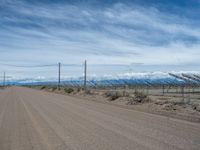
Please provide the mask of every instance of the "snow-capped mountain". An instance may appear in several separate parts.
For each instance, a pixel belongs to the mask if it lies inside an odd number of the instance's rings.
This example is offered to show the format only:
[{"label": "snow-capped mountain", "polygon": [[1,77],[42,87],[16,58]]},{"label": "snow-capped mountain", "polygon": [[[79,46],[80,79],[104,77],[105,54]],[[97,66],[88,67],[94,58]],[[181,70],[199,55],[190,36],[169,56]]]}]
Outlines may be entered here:
[{"label": "snow-capped mountain", "polygon": [[[113,75],[106,75],[100,76],[93,74],[87,76],[87,84],[90,85],[118,85],[127,84],[125,85],[134,84],[144,84],[148,85],[155,84],[180,84],[188,82],[191,82],[195,84],[199,84],[198,79],[196,81],[194,75],[198,75],[200,72],[192,71],[188,72],[190,71],[185,72],[183,71],[175,72],[177,71],[174,71],[170,72],[172,75],[170,75],[169,72],[129,72],[123,74]],[[7,80],[7,84],[18,84],[16,85],[23,84],[57,84],[57,77],[51,78],[39,77],[35,77],[37,78],[14,78]],[[76,85],[82,85],[83,83],[83,77],[77,76],[78,77],[61,76],[61,83],[63,84]],[[194,77],[194,80],[191,78],[181,76],[185,74],[190,77]],[[180,76],[182,78],[176,78]],[[177,77],[171,76],[176,75]]]}]

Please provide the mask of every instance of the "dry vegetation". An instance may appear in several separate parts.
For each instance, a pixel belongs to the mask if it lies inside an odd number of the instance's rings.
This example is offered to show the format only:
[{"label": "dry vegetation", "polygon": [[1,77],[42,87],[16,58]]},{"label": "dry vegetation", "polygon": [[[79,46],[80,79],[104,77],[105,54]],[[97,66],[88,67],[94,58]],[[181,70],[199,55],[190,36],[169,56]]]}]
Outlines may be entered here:
[{"label": "dry vegetation", "polygon": [[107,96],[108,100],[113,101],[121,97],[129,97],[130,96],[129,93],[128,93],[124,91],[106,91],[104,94],[106,98]]},{"label": "dry vegetation", "polygon": [[[64,87],[60,87],[59,91],[56,86],[37,86],[33,88],[36,88],[42,90],[64,94],[65,94],[82,98],[85,98],[89,100],[93,100],[97,101],[102,102],[119,105],[146,111],[151,112],[166,112],[174,114],[174,113],[179,114],[185,114],[187,117],[188,115],[195,116],[199,116],[200,118],[200,97],[197,93],[196,98],[181,97],[181,94],[179,95],[174,94],[170,95],[162,95],[161,91],[160,94],[155,94],[154,92],[150,92],[154,94],[149,94],[149,92],[144,92],[144,90],[118,89],[93,89],[89,88],[85,90],[81,88]],[[155,89],[156,93],[159,89]],[[160,113],[158,114],[162,114],[164,113]]]},{"label": "dry vegetation", "polygon": [[149,97],[145,94],[142,92],[137,92],[137,90],[134,94],[134,96],[129,97],[128,100],[127,104],[131,105],[141,103],[139,104],[143,103],[147,103],[151,101],[150,97]]}]

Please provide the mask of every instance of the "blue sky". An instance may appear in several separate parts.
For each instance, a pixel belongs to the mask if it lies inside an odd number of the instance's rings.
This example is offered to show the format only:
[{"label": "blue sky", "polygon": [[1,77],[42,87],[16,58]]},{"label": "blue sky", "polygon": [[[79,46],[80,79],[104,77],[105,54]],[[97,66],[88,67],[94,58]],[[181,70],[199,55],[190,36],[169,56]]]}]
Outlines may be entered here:
[{"label": "blue sky", "polygon": [[[198,71],[200,64],[199,58],[200,54],[200,0],[117,0],[80,0],[78,1],[70,0],[0,0],[0,63],[14,64],[19,65],[50,64],[60,62],[67,64],[81,64],[86,58],[89,64],[123,64],[128,66],[118,71],[151,71],[158,70],[162,71],[179,70],[191,70]],[[25,71],[27,76],[34,74],[33,71],[21,68],[10,68],[0,65],[0,70],[10,72],[13,76],[20,75]],[[90,73],[103,72],[104,67],[97,69]],[[134,63],[142,63],[143,65],[136,66],[130,65]],[[109,68],[103,73],[109,73]],[[113,72],[117,72],[116,68]]]}]

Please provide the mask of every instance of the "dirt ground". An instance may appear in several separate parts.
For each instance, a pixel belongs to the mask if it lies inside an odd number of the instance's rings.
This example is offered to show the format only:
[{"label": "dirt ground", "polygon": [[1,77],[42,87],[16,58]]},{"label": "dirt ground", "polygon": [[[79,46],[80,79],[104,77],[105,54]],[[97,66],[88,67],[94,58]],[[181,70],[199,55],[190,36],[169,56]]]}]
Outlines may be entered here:
[{"label": "dirt ground", "polygon": [[[10,87],[0,91],[0,149],[3,150],[134,150],[132,149],[142,150],[199,150],[200,144],[200,124],[186,121],[143,112],[120,107],[110,103],[120,101],[120,98],[115,101],[110,102],[106,101],[106,103],[89,100],[84,100],[81,92],[76,96],[81,96],[81,98],[28,88],[18,87]],[[88,98],[87,94],[85,97]]]},{"label": "dirt ground", "polygon": [[[176,89],[169,89],[171,90],[166,89],[164,95],[163,93],[163,89],[162,88],[152,89],[148,89],[148,92],[145,88],[137,89],[138,92],[143,94],[147,96],[150,100],[151,101],[138,102],[134,102],[134,99],[132,104],[129,104],[130,98],[134,98],[135,90],[131,89],[89,89],[85,92],[86,91],[78,89],[73,89],[73,91],[70,91],[71,88],[61,87],[59,91],[55,86],[54,88],[50,87],[46,87],[42,89],[42,86],[37,86],[33,88],[41,89],[46,91],[53,92],[80,98],[88,100],[96,101],[101,103],[105,103],[113,105],[116,105],[120,107],[125,107],[125,108],[138,110],[150,113],[163,115],[165,116],[187,120],[189,121],[200,122],[200,93],[196,92],[199,90],[197,88],[195,92],[188,93],[192,90],[190,89],[185,89],[185,94],[183,95],[180,90]],[[115,99],[110,101],[110,97],[115,96],[116,93],[120,95]],[[106,93],[111,93],[111,96],[106,96]]]}]

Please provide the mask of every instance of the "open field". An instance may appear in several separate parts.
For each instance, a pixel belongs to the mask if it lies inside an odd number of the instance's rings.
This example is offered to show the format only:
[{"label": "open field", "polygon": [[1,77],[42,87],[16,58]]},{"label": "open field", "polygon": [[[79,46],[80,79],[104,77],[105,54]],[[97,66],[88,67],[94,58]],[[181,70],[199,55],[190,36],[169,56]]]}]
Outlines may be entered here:
[{"label": "open field", "polygon": [[0,149],[3,150],[56,150],[66,150],[70,149],[79,150],[131,150],[135,149],[140,150],[170,150],[176,149],[179,150],[198,150],[200,146],[200,124],[170,118],[118,107],[93,101],[84,100],[79,98],[58,94],[26,88],[18,87],[10,87],[0,91]]},{"label": "open field", "polygon": [[194,88],[189,87],[185,87],[183,92],[182,87],[167,87],[163,88],[161,87],[157,87],[147,88],[143,86],[135,88],[124,88],[120,87],[116,88],[87,88],[86,91],[80,88],[76,88],[63,86],[60,87],[60,90],[57,89],[57,86],[32,86],[37,89],[68,95],[79,98],[84,99],[115,105],[128,108],[147,112],[155,114],[158,114],[171,117],[176,118],[182,119],[190,121],[200,122],[200,90],[198,87]]}]

